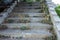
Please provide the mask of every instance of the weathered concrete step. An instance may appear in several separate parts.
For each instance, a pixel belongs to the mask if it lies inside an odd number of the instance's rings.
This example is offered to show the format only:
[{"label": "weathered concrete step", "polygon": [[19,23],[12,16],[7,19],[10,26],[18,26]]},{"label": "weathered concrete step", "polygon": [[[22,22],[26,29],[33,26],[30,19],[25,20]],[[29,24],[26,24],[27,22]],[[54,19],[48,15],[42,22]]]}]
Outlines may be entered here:
[{"label": "weathered concrete step", "polygon": [[[22,3],[18,3],[18,5],[24,5],[28,4],[29,5],[31,3],[24,2],[20,2]],[[31,4],[36,5],[43,4],[40,2],[32,2]]]},{"label": "weathered concrete step", "polygon": [[46,40],[42,38],[23,38],[25,39],[21,39],[24,40]]},{"label": "weathered concrete step", "polygon": [[[27,2],[19,2],[19,4],[30,4]],[[32,4],[38,4],[42,2],[40,2],[32,2]]]},{"label": "weathered concrete step", "polygon": [[[31,23],[33,24],[23,23],[5,23],[1,25],[7,25],[8,28],[18,28],[19,29],[21,27],[25,26],[30,28],[33,29],[37,30],[42,29],[49,29],[54,25],[45,24],[41,23],[37,24]],[[40,25],[39,26],[39,24],[40,24]]]},{"label": "weathered concrete step", "polygon": [[25,4],[22,4],[18,5],[14,8],[20,8],[18,7],[23,8],[34,8],[43,7],[43,4],[27,4],[23,5]]},{"label": "weathered concrete step", "polygon": [[15,30],[9,29],[11,30],[7,29],[9,30],[0,31],[0,34],[7,36],[14,37],[19,37],[28,38],[32,38],[30,37],[35,38],[44,38],[49,36],[53,36],[52,35],[49,31],[43,30],[27,30],[23,31],[19,30]]},{"label": "weathered concrete step", "polygon": [[27,20],[34,21],[38,21],[41,20],[39,21],[46,20],[46,18],[36,17],[28,17],[24,18],[7,18],[7,20]]},{"label": "weathered concrete step", "polygon": [[14,8],[18,10],[21,9],[37,9],[44,8],[44,6],[24,6],[26,7],[21,6],[20,7],[16,7]]},{"label": "weathered concrete step", "polygon": [[30,8],[35,7],[33,8],[38,7],[43,7],[45,5],[41,4],[37,4],[35,5],[31,4],[27,4],[23,5],[25,4],[21,5],[22,4],[18,5],[14,8],[20,8],[18,7],[23,8],[21,7],[25,8],[30,7]]},{"label": "weathered concrete step", "polygon": [[43,10],[43,8],[39,7],[37,8],[33,9],[35,8],[16,8],[12,11],[19,11],[20,10],[21,11],[28,10],[26,11],[31,10]]},{"label": "weathered concrete step", "polygon": [[43,2],[39,2],[29,3],[24,2],[22,3],[18,3],[17,7],[18,6],[30,6],[28,5],[33,6],[31,5],[36,6],[43,5],[44,3]]},{"label": "weathered concrete step", "polygon": [[43,10],[41,9],[23,9],[25,10],[21,9],[18,9],[13,11],[32,11]]},{"label": "weathered concrete step", "polygon": [[41,11],[41,9],[38,9],[34,10],[36,9],[33,9],[29,10],[13,10],[13,12],[25,12],[29,13],[33,12],[37,13]]},{"label": "weathered concrete step", "polygon": [[14,8],[13,12],[15,10],[35,10],[42,9],[40,10],[44,9],[42,7],[38,7],[38,8],[33,9],[35,8]]},{"label": "weathered concrete step", "polygon": [[26,10],[37,9],[43,9],[43,7],[41,5],[40,7],[34,8],[25,8],[15,7],[14,10]]},{"label": "weathered concrete step", "polygon": [[[39,23],[43,20],[46,20],[46,18],[44,18],[38,17],[40,18],[36,17],[37,18],[31,17],[33,18],[29,17],[27,18],[8,18],[2,23],[9,23],[9,20],[12,20],[11,24],[12,23]],[[8,20],[8,21],[7,22],[7,20]]]},{"label": "weathered concrete step", "polygon": [[14,8],[14,10],[28,10],[37,9],[35,10],[39,9],[43,9],[45,7],[39,6],[41,7],[28,7],[30,8],[26,7],[28,8],[24,7],[19,8],[21,7],[18,7]]},{"label": "weathered concrete step", "polygon": [[11,14],[16,14],[25,15],[29,14],[30,15],[43,15],[47,13],[20,13],[16,12],[18,13],[13,12],[15,13],[12,12]]},{"label": "weathered concrete step", "polygon": [[48,29],[52,27],[52,25],[41,23],[6,23],[1,25],[7,25],[8,28],[17,28],[15,27],[19,28],[23,26],[29,26],[33,28],[37,28],[44,29],[42,28]]},{"label": "weathered concrete step", "polygon": [[32,12],[30,11],[31,12],[27,11],[14,11],[12,12],[19,13],[43,13],[42,9],[41,11],[38,11],[34,12],[36,11]]},{"label": "weathered concrete step", "polygon": [[17,13],[13,12],[10,14],[9,13],[9,18],[13,18],[13,17],[17,18],[21,18],[30,17],[43,17],[47,14],[45,13],[19,13],[15,12]]},{"label": "weathered concrete step", "polygon": [[40,6],[41,5],[42,6],[44,4],[20,4],[22,5],[18,5],[15,7],[26,6]]},{"label": "weathered concrete step", "polygon": [[46,39],[38,38],[22,38],[22,39],[18,37],[19,38],[15,37],[17,38],[6,38],[4,39],[0,38],[0,40],[44,40]]},{"label": "weathered concrete step", "polygon": [[[52,28],[52,25],[46,26],[36,25],[38,26],[34,25],[23,25],[25,24],[21,25],[22,24],[18,25],[16,25],[12,24],[14,25],[8,24],[10,25],[6,24],[4,24],[6,25],[2,24],[3,26],[1,26],[2,27],[4,26],[5,27],[5,26],[9,29],[14,29],[25,30],[42,30],[40,29],[48,30]],[[3,29],[3,28],[0,28],[0,30]]]},{"label": "weathered concrete step", "polygon": [[36,8],[43,7],[43,5],[33,6],[35,5],[29,6],[30,5],[26,6],[19,6],[14,8],[20,8],[18,7],[23,8]]}]

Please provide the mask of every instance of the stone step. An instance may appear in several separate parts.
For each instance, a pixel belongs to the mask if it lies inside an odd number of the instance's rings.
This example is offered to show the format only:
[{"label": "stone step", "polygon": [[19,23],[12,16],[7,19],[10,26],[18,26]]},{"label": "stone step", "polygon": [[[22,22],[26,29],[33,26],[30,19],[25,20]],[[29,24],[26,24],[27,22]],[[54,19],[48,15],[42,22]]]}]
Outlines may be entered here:
[{"label": "stone step", "polygon": [[48,24],[42,23],[6,23],[1,25],[5,25],[9,28],[19,28],[25,26],[30,27],[34,29],[48,29],[52,27],[53,26]]},{"label": "stone step", "polygon": [[44,22],[48,23],[46,21],[48,20],[45,18],[6,18],[8,19],[4,19],[6,20],[2,22],[5,24],[6,23],[43,23],[44,21],[42,20],[47,20]]},{"label": "stone step", "polygon": [[[46,18],[41,18],[40,17],[39,18],[37,17],[37,18],[34,18],[34,17],[31,18],[31,17],[28,17],[28,18],[7,18],[5,21],[7,20],[13,20],[14,22],[11,23],[24,23],[25,22],[28,23],[31,22],[31,23],[37,23],[38,22],[40,23],[42,20],[46,20]],[[23,21],[25,21],[23,22]],[[28,22],[28,21],[30,21]],[[7,23],[8,23],[8,22]]]},{"label": "stone step", "polygon": [[41,6],[45,3],[36,2],[34,3],[20,3],[15,7],[21,6],[19,7],[24,6],[39,6],[40,5]]},{"label": "stone step", "polygon": [[[35,3],[35,4],[39,3],[44,2],[44,0],[40,0],[38,3],[38,1],[32,2],[32,4]],[[29,3],[25,1],[23,2],[19,2],[19,4],[23,4],[21,3],[25,4],[27,3],[27,4]]]},{"label": "stone step", "polygon": [[38,5],[20,5],[15,7],[15,9],[33,9],[42,8],[46,7],[42,4]]},{"label": "stone step", "polygon": [[39,11],[34,12],[36,11],[33,12],[29,11],[14,11],[12,12],[19,13],[43,13],[42,9],[41,11],[37,10]]},{"label": "stone step", "polygon": [[45,7],[39,6],[41,7],[20,7],[22,8],[18,7],[14,8],[14,10],[28,10],[37,9],[35,10],[39,9],[43,9]]},{"label": "stone step", "polygon": [[30,38],[43,38],[48,37],[53,35],[48,31],[44,30],[27,30],[23,31],[19,30],[14,30],[10,29],[10,31],[8,28],[7,30],[1,31],[0,32],[1,35],[9,36],[13,38],[13,37],[17,37]]},{"label": "stone step", "polygon": [[52,22],[49,20],[46,19],[48,18],[40,17],[28,17],[24,18],[8,18],[2,23],[8,23],[10,22],[6,20],[11,20],[14,21],[9,23],[40,23],[51,24],[52,26]]},{"label": "stone step", "polygon": [[38,13],[43,10],[39,9],[34,10],[36,9],[33,9],[29,10],[15,10],[12,12],[21,12],[32,13]]},{"label": "stone step", "polygon": [[11,12],[13,13],[9,14],[9,18],[13,18],[14,17],[19,18],[30,17],[45,17],[46,13],[17,13],[13,12],[15,13]]},{"label": "stone step", "polygon": [[21,4],[23,5],[19,5],[15,6],[18,8],[19,7],[25,7],[23,6],[28,7],[40,7],[44,5],[42,4],[24,4],[26,5]]},{"label": "stone step", "polygon": [[30,4],[35,5],[39,5],[43,3],[39,2],[35,2],[31,3],[21,2],[22,3],[18,3],[18,5],[29,5]]},{"label": "stone step", "polygon": [[21,38],[23,39],[19,38],[15,37],[17,38],[10,38],[6,39],[8,38],[2,39],[0,37],[0,40],[44,40],[46,39],[38,38],[40,39],[36,38]]},{"label": "stone step", "polygon": [[20,8],[18,9],[22,8],[26,9],[27,8],[33,8],[31,9],[35,8],[39,8],[44,7],[42,5],[36,6],[35,6],[31,5],[33,6],[19,6],[14,8]]}]

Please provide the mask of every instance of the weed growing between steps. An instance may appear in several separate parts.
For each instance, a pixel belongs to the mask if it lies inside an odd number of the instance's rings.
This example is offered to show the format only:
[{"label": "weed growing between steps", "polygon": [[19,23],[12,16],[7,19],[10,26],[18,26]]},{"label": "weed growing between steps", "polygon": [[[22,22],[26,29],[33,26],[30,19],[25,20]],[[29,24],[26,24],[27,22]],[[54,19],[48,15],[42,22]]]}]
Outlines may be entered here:
[{"label": "weed growing between steps", "polygon": [[30,27],[23,26],[19,29],[24,30],[30,30]]},{"label": "weed growing between steps", "polygon": [[45,17],[46,19],[41,21],[41,23],[45,23],[48,24],[53,25],[51,21],[50,15],[45,15]]}]

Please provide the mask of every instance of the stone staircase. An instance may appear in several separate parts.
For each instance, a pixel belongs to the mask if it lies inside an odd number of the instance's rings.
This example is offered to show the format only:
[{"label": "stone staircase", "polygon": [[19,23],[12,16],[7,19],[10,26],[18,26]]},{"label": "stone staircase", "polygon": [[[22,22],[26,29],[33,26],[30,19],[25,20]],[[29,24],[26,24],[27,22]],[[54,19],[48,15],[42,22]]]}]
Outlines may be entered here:
[{"label": "stone staircase", "polygon": [[[54,35],[50,29],[54,28],[53,27],[51,20],[49,20],[50,18],[47,12],[46,14],[44,8],[45,4],[44,6],[45,3],[41,3],[37,2],[36,3],[32,3],[32,5],[24,2],[25,3],[19,3],[9,15],[1,25],[4,25],[8,27],[8,29],[0,31],[1,36],[2,35],[9,36],[9,38],[7,39],[11,40],[53,40],[54,38],[53,39]],[[2,40],[6,40],[6,38],[4,39],[0,39]],[[37,6],[37,4],[38,4],[38,5]],[[48,22],[47,23],[47,21],[48,21]],[[49,38],[48,39],[48,37],[49,37]],[[10,38],[11,38],[12,39],[10,39]]]}]

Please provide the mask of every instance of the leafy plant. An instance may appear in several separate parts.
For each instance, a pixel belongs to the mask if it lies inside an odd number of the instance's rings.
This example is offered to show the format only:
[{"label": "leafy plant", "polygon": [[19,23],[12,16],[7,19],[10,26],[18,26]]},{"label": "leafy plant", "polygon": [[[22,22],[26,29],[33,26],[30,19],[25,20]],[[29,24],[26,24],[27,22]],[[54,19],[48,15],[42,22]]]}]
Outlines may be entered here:
[{"label": "leafy plant", "polygon": [[23,26],[19,29],[24,30],[29,30],[31,28],[24,26]]},{"label": "leafy plant", "polygon": [[58,16],[60,17],[60,6],[58,6],[55,8],[55,12],[56,11]]}]

